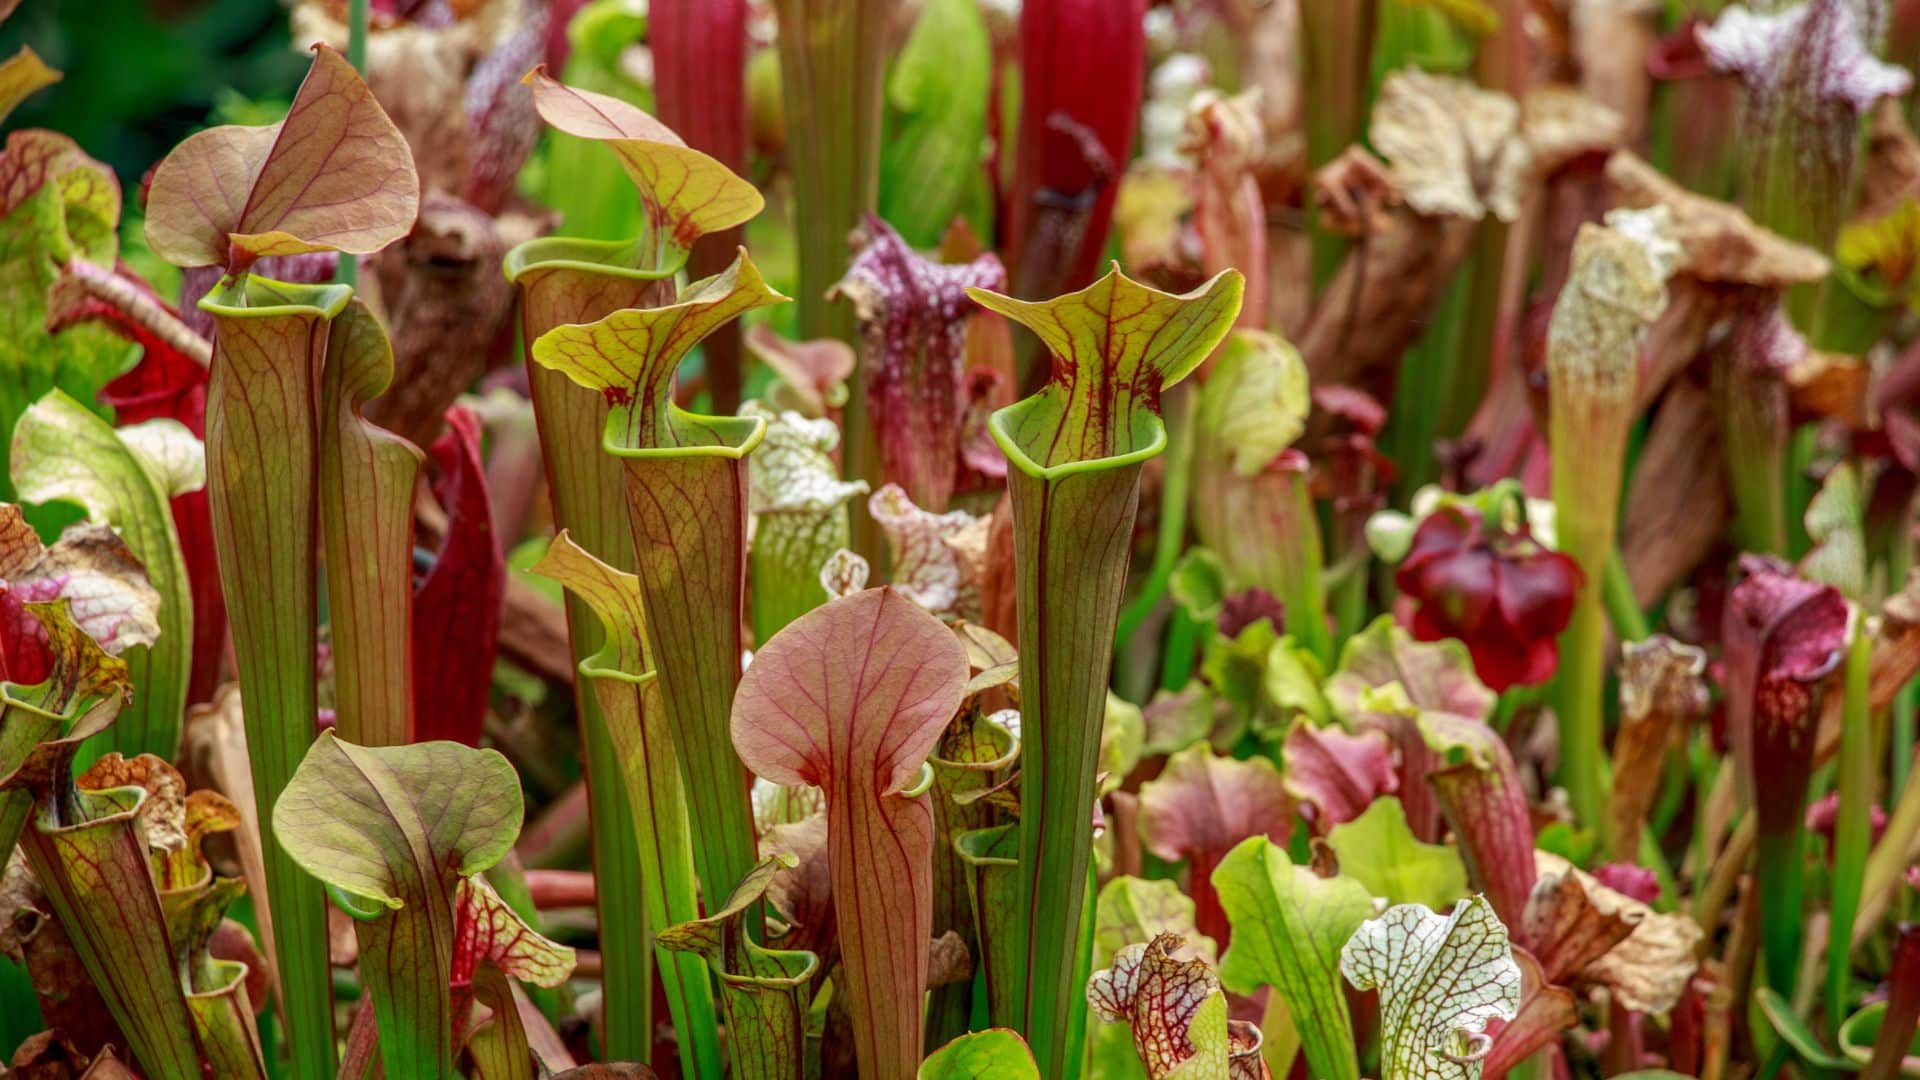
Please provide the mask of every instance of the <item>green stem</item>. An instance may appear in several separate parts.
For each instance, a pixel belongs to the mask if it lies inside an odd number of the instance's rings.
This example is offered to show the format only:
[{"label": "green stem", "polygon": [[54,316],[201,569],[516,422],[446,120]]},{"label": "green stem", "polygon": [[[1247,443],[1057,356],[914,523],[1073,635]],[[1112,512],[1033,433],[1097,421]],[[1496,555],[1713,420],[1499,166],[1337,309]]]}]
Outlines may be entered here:
[{"label": "green stem", "polygon": [[1920,680],[1910,680],[1896,693],[1893,716],[1891,723],[1893,751],[1892,776],[1892,790],[1896,797],[1905,793],[1915,746],[1915,710],[1920,707]]},{"label": "green stem", "polygon": [[[806,152],[790,155],[798,236],[800,329],[803,338],[836,338],[857,346],[851,306],[827,301],[827,291],[844,274],[850,259],[846,236],[877,203],[887,34],[894,21],[895,0],[777,0],[781,80],[791,145]],[[855,371],[844,415],[845,475],[850,479],[865,479],[874,491],[883,483],[874,432],[867,417],[866,366],[864,358]],[[885,545],[869,515],[855,510],[852,520],[854,548],[878,569],[886,564]]]},{"label": "green stem", "polygon": [[1852,939],[1856,948],[1870,934],[1885,913],[1887,896],[1909,865],[1908,855],[1920,830],[1920,783],[1909,783],[1901,789],[1880,840],[1867,859],[1860,891],[1864,919],[1856,917]]},{"label": "green stem", "polygon": [[1827,951],[1827,1014],[1832,1024],[1847,1015],[1852,929],[1858,909],[1871,836],[1870,817],[1875,777],[1870,699],[1872,635],[1858,619],[1845,670],[1845,698],[1838,769],[1839,806],[1834,841],[1829,940]]},{"label": "green stem", "polygon": [[1137,596],[1120,612],[1115,639],[1116,656],[1120,654],[1165,597],[1175,568],[1185,546],[1195,435],[1192,419],[1198,391],[1188,383],[1167,390],[1162,403],[1169,437],[1162,482],[1160,511],[1153,560],[1147,579]]},{"label": "green stem", "polygon": [[[349,64],[364,76],[367,70],[366,55],[370,16],[370,0],[348,0],[348,39],[346,57]],[[357,287],[359,264],[358,256],[342,252],[338,256],[336,279],[337,283]]]},{"label": "green stem", "polygon": [[1562,750],[1560,780],[1566,787],[1578,821],[1595,831],[1601,850],[1608,850],[1606,807],[1608,798],[1604,773],[1604,741],[1602,695],[1604,682],[1605,614],[1596,591],[1589,588],[1580,590],[1569,625],[1562,636],[1558,689],[1558,716]]},{"label": "green stem", "polygon": [[1806,831],[1803,823],[1797,823],[1785,835],[1760,835],[1756,842],[1758,895],[1766,899],[1760,906],[1761,942],[1767,985],[1785,997],[1791,998],[1795,990],[1802,942],[1802,874]]},{"label": "green stem", "polygon": [[1617,638],[1624,642],[1640,641],[1650,636],[1651,630],[1634,594],[1632,585],[1617,547],[1609,557],[1605,567],[1603,583],[1603,596],[1608,619]]}]

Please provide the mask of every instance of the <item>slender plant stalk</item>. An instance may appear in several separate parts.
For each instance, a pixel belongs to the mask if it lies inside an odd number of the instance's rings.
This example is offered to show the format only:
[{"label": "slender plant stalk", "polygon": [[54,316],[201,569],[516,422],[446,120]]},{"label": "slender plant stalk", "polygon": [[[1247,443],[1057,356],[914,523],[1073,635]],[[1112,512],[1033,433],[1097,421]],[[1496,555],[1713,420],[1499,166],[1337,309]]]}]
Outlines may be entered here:
[{"label": "slender plant stalk", "polygon": [[1916,711],[1920,711],[1920,680],[1912,680],[1902,686],[1896,695],[1891,723],[1891,741],[1893,746],[1892,789],[1896,797],[1904,794],[1910,775],[1915,745],[1915,723]]},{"label": "slender plant stalk", "polygon": [[1616,547],[1607,560],[1602,584],[1606,614],[1616,637],[1623,642],[1644,641],[1651,634],[1651,628],[1636,598],[1620,552]]},{"label": "slender plant stalk", "polygon": [[1193,416],[1197,395],[1196,387],[1184,385],[1169,389],[1161,403],[1168,433],[1168,444],[1162,476],[1161,498],[1153,560],[1146,580],[1136,597],[1123,608],[1118,619],[1115,643],[1116,655],[1125,649],[1147,618],[1155,611],[1166,596],[1171,579],[1185,546],[1195,440]]},{"label": "slender plant stalk", "polygon": [[[1304,47],[1308,158],[1309,171],[1324,166],[1350,144],[1358,142],[1364,126],[1377,18],[1376,0],[1301,0],[1301,42]],[[1315,282],[1321,282],[1332,275],[1344,245],[1338,236],[1321,227],[1316,213],[1310,222]]]},{"label": "slender plant stalk", "polygon": [[[347,22],[348,36],[346,59],[349,65],[364,76],[367,69],[366,54],[370,20],[370,0],[348,0],[348,11]],[[336,282],[350,287],[357,286],[359,274],[359,258],[351,253],[341,253],[337,259]]]},{"label": "slender plant stalk", "polygon": [[1646,247],[1622,233],[1590,225],[1583,228],[1576,242],[1572,270],[1553,314],[1548,343],[1551,405],[1552,484],[1560,549],[1578,563],[1587,583],[1576,593],[1572,615],[1561,640],[1558,708],[1562,753],[1562,777],[1579,820],[1595,830],[1607,851],[1605,752],[1603,735],[1606,622],[1602,583],[1613,553],[1625,452],[1638,378],[1638,333],[1665,306],[1664,269]]},{"label": "slender plant stalk", "polygon": [[[620,758],[620,776],[624,778],[638,865],[637,891],[645,908],[645,924],[663,929],[699,918],[699,904],[685,798],[673,743],[667,732],[658,687],[645,646],[644,617],[638,579],[630,573],[617,571],[579,548],[563,531],[535,571],[560,582],[594,609],[605,630],[603,649],[580,664],[578,675],[592,686],[606,729]],[[655,955],[684,1060],[697,1075],[717,1075],[721,1068],[712,992],[704,961],[697,954]]]},{"label": "slender plant stalk", "polygon": [[[208,487],[222,587],[228,602],[256,799],[263,826],[315,734],[317,725],[316,642],[320,430],[316,410],[331,324],[347,308],[352,291],[344,286],[291,286],[252,277],[230,284],[201,302],[216,326],[207,426]],[[285,853],[276,830],[266,826],[261,831],[279,979],[294,1073],[303,1080],[333,1075],[334,1035],[324,893]]]},{"label": "slender plant stalk", "polygon": [[[636,565],[624,511],[624,479],[618,463],[599,449],[608,409],[606,400],[532,360],[532,342],[557,325],[591,322],[621,308],[653,304],[669,294],[670,285],[654,274],[593,265],[573,252],[534,242],[509,253],[506,272],[521,290],[521,333],[555,520],[581,547],[617,570],[632,571]],[[603,1021],[608,1052],[615,1060],[650,1061],[653,954],[643,905],[632,892],[641,880],[637,838],[620,758],[595,693],[584,679],[576,678],[575,701],[584,748],[601,949],[603,954]],[[596,656],[607,642],[601,619],[574,594],[565,601],[569,636],[576,665]]]},{"label": "slender plant stalk", "polygon": [[[1045,1077],[1077,1077],[1085,1044],[1071,1039],[1077,1016],[1085,1016],[1082,941],[1092,850],[1091,812],[1116,624],[1127,567],[1142,464],[1165,449],[1166,434],[1156,410],[1163,389],[1188,375],[1225,336],[1239,310],[1242,284],[1239,274],[1228,272],[1178,298],[1135,284],[1115,272],[1077,293],[1034,304],[972,289],[975,301],[1033,329],[1053,354],[1052,377],[1044,390],[993,414],[989,430],[1009,461],[1008,484],[1013,507],[1019,658],[1023,691],[1020,850],[1026,960],[1013,1007]],[[1117,333],[1106,316],[1118,306],[1132,313],[1126,334]]]},{"label": "slender plant stalk", "polygon": [[[799,252],[799,324],[803,338],[836,338],[859,348],[850,307],[827,301],[827,290],[844,276],[849,263],[848,234],[877,205],[887,38],[897,0],[778,0],[780,66],[789,145],[805,151],[791,155]],[[844,474],[877,490],[883,484],[875,435],[867,413],[867,359],[856,366],[844,415]],[[884,543],[868,514],[853,513],[854,548],[876,566],[884,564]]]},{"label": "slender plant stalk", "polygon": [[1912,762],[1909,761],[1909,783],[1900,791],[1880,840],[1867,858],[1860,891],[1862,908],[1853,926],[1852,946],[1857,949],[1869,937],[1886,913],[1892,891],[1911,862],[1909,855],[1920,832],[1920,783],[1912,782]]},{"label": "slender plant stalk", "polygon": [[1870,701],[1871,662],[1874,633],[1865,620],[1857,619],[1854,638],[1849,649],[1845,670],[1845,696],[1838,770],[1839,803],[1834,842],[1826,980],[1827,1016],[1835,1022],[1847,1014],[1852,931],[1859,904],[1871,838],[1870,815],[1875,780],[1874,739]]}]

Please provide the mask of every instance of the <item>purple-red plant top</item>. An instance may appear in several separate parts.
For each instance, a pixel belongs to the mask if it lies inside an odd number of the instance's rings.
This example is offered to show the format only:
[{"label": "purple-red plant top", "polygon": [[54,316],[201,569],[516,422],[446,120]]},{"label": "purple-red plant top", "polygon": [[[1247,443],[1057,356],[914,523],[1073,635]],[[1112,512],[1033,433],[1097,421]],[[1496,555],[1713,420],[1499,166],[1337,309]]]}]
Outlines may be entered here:
[{"label": "purple-red plant top", "polygon": [[1419,640],[1459,639],[1467,645],[1481,680],[1496,691],[1544,682],[1553,675],[1558,663],[1557,635],[1568,624],[1575,592],[1584,586],[1584,575],[1569,557],[1541,546],[1524,527],[1511,531],[1488,528],[1479,512],[1469,507],[1444,507],[1429,515],[1416,530],[1410,550],[1394,575],[1396,583],[1416,604],[1411,630]]},{"label": "purple-red plant top", "polygon": [[965,264],[943,265],[917,254],[885,221],[868,214],[863,227],[869,238],[833,291],[852,302],[860,323],[866,356],[868,405],[881,451],[883,479],[901,484],[917,506],[937,512],[945,509],[953,489],[968,403],[963,379],[968,316],[979,308],[966,294],[968,287],[1004,291],[1007,278],[998,258],[989,252]]},{"label": "purple-red plant top", "polygon": [[1820,684],[1839,667],[1850,625],[1847,605],[1837,589],[1801,579],[1776,560],[1748,555],[1739,561],[1744,577],[1728,596],[1723,628],[1725,679],[1730,734],[1765,832],[1771,822],[1789,828],[1799,825],[1811,765]]}]

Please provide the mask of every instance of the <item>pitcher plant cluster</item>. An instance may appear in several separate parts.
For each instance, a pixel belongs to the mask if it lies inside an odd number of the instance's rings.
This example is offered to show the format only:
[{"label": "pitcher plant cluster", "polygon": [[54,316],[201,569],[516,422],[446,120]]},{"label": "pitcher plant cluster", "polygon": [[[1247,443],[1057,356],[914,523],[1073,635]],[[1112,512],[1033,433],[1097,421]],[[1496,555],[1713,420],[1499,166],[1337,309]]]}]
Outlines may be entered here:
[{"label": "pitcher plant cluster", "polygon": [[[1419,1079],[1920,1076],[1920,522],[1920,141],[1912,129],[1920,2],[1891,0],[297,0],[285,17],[310,66],[275,123],[198,129],[132,184],[60,132],[14,126],[0,161],[0,1050],[22,1080],[389,1077],[961,1080]],[[0,65],[0,118],[33,95],[78,92],[28,44]]]}]

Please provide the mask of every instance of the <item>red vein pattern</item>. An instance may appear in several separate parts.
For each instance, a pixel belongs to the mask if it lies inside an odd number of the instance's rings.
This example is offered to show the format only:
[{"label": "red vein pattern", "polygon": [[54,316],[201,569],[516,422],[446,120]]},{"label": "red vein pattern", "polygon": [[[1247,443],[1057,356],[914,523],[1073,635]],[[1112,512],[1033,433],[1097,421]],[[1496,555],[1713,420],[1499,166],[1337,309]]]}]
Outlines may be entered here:
[{"label": "red vein pattern", "polygon": [[827,796],[829,864],[860,1071],[865,1076],[904,1077],[916,1073],[922,1050],[922,1004],[928,969],[932,918],[933,813],[924,791],[906,791],[961,702],[969,668],[960,641],[934,618],[891,589],[873,589],[831,602],[795,620],[762,647],[740,685],[731,727],[735,746],[754,772],[775,783],[818,785]]},{"label": "red vein pattern", "polygon": [[[329,334],[329,311],[318,306],[275,306],[256,313],[243,307],[215,306],[215,354],[209,387],[206,452],[211,516],[223,590],[227,597],[257,805],[264,823],[315,734],[317,719],[316,656],[319,436],[315,406]],[[333,1032],[323,892],[285,856],[276,829],[261,829],[279,972],[293,1041],[319,1040],[330,1062]],[[254,279],[247,288],[260,292],[255,302],[287,302],[273,284]],[[298,293],[339,311],[333,288]],[[306,994],[284,994],[286,984],[307,979]]]},{"label": "red vein pattern", "polygon": [[408,653],[415,640],[410,599],[414,490],[423,455],[410,442],[368,421],[361,412],[366,402],[384,392],[393,375],[393,354],[382,326],[357,298],[334,320],[322,379],[320,489],[330,635],[334,656],[335,713],[339,731],[351,743],[373,746],[400,745],[411,740],[414,706]]}]

